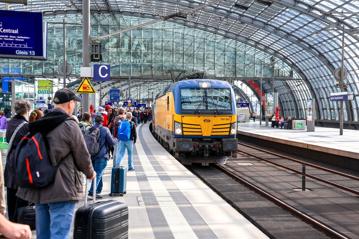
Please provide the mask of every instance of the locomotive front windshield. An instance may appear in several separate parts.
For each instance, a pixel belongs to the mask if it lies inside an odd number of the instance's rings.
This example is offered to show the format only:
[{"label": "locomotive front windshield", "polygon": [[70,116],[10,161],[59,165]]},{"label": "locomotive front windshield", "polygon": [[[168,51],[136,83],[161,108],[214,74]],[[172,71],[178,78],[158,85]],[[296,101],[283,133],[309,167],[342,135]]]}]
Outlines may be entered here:
[{"label": "locomotive front windshield", "polygon": [[221,113],[226,114],[231,113],[232,109],[232,104],[231,93],[230,89],[226,88],[190,88],[186,89],[180,89],[181,101],[181,108],[184,113]]}]

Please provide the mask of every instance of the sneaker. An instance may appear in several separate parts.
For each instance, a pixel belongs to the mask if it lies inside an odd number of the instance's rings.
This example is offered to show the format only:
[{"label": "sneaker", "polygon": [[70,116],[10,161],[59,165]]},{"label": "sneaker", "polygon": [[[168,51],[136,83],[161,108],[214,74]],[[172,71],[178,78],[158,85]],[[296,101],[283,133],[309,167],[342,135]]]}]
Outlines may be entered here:
[{"label": "sneaker", "polygon": [[[96,199],[102,199],[103,198],[100,194],[96,194]],[[93,194],[92,193],[90,194],[89,192],[88,196],[89,198],[93,198]]]},{"label": "sneaker", "polygon": [[133,168],[129,168],[128,171],[135,171],[135,169]]}]

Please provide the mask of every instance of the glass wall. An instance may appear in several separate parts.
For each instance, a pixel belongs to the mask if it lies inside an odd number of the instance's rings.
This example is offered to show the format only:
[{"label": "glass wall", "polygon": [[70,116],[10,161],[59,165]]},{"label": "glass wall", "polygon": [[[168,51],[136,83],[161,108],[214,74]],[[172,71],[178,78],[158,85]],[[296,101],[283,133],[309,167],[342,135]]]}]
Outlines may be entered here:
[{"label": "glass wall", "polygon": [[[208,78],[232,79],[256,77],[284,77],[300,79],[299,74],[294,72],[292,68],[279,59],[258,49],[237,41],[219,35],[173,23],[161,21],[147,27],[125,31],[130,26],[134,26],[150,20],[141,18],[125,16],[119,16],[118,24],[107,14],[102,14],[92,20],[92,34],[93,40],[100,36],[115,32],[119,30],[124,30],[121,34],[115,35],[101,41],[103,55],[102,62],[111,64],[111,77],[114,79],[122,77],[130,77],[134,79],[141,77],[178,79],[187,74],[201,72]],[[14,60],[0,59],[0,74],[12,74],[14,68],[18,74],[33,75],[39,77],[63,77],[57,72],[63,61],[64,47],[62,16],[57,16],[47,17],[48,49],[48,59],[44,61]],[[82,60],[82,29],[79,16],[75,14],[66,16],[66,29],[67,33],[66,44],[67,61],[72,67],[71,77],[78,77]],[[295,99],[292,95],[286,99],[293,107]],[[284,80],[280,85],[285,85]],[[290,87],[286,87],[289,92]]]}]

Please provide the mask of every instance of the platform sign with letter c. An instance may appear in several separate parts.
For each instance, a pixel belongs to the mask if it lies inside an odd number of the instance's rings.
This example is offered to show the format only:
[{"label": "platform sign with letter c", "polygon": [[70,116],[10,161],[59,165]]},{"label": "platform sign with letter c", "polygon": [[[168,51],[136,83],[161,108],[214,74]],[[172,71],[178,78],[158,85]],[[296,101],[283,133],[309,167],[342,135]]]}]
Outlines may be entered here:
[{"label": "platform sign with letter c", "polygon": [[110,65],[108,64],[94,64],[93,67],[93,80],[96,81],[106,81],[110,80]]}]

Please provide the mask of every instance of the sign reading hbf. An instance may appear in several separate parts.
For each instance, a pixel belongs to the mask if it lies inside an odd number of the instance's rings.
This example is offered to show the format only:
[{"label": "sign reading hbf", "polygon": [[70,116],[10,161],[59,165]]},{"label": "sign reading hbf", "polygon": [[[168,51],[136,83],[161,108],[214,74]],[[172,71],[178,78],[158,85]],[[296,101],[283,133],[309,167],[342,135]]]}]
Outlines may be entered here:
[{"label": "sign reading hbf", "polygon": [[108,64],[94,64],[93,67],[93,80],[96,81],[106,81],[110,80],[110,65]]}]

